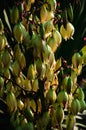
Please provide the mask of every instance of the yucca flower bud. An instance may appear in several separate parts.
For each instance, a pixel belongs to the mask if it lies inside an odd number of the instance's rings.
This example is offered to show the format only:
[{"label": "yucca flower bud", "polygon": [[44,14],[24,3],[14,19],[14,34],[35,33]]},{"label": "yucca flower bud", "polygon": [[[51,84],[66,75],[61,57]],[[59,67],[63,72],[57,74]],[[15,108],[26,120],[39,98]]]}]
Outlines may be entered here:
[{"label": "yucca flower bud", "polygon": [[40,13],[40,17],[41,23],[45,23],[45,22],[54,18],[54,12],[52,11],[48,11],[47,8],[47,4],[45,4],[41,6]]},{"label": "yucca flower bud", "polygon": [[67,40],[68,39],[73,39],[73,35],[75,30],[73,25],[69,22],[65,25],[67,26],[65,28],[64,25],[61,25],[60,30],[61,36],[62,34],[63,39]]}]

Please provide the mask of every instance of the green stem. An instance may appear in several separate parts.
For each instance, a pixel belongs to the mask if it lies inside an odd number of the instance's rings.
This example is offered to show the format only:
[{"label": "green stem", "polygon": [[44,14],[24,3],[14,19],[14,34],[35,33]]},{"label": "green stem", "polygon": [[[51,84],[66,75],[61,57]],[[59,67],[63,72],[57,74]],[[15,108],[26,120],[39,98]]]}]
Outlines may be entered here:
[{"label": "green stem", "polygon": [[43,113],[46,109],[46,107],[44,95],[44,81],[39,80],[39,90],[40,96],[42,107],[42,111]]},{"label": "green stem", "polygon": [[60,122],[58,125],[58,130],[63,130],[62,125]]}]

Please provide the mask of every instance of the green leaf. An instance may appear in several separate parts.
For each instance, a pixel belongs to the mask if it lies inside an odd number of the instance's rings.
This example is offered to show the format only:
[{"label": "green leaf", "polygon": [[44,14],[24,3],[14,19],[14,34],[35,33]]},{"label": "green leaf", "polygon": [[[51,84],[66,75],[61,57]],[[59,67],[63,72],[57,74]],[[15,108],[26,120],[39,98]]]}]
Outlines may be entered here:
[{"label": "green leaf", "polygon": [[12,31],[9,21],[5,8],[3,11],[5,20],[8,27],[12,34]]}]

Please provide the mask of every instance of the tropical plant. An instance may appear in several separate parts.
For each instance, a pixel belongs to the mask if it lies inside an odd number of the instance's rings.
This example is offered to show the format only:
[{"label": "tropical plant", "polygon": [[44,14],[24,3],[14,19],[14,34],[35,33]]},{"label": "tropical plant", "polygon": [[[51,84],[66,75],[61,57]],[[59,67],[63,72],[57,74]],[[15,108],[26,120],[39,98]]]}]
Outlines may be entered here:
[{"label": "tropical plant", "polygon": [[[65,110],[67,111],[66,126],[66,130],[73,130],[76,122],[76,115],[83,112],[86,108],[84,91],[80,85],[78,80],[82,73],[83,68],[85,68],[86,64],[86,47],[84,43],[85,31],[86,31],[85,26],[86,21],[84,12],[85,10],[85,1],[75,0],[73,1],[69,0],[8,0],[8,2],[5,0],[0,1],[0,124],[3,128],[8,125],[8,129],[21,130],[50,130],[56,128],[63,130],[63,122],[65,118]],[[82,22],[83,25],[79,27],[77,26]],[[83,21],[80,20],[83,16]],[[77,13],[79,14],[77,18]]]}]

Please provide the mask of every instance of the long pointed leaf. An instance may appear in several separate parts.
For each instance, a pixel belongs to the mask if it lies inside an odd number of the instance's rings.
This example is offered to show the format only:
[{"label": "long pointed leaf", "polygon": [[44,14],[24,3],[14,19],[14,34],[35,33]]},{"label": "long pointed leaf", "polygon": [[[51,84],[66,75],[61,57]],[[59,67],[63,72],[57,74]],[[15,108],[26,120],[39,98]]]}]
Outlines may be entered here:
[{"label": "long pointed leaf", "polygon": [[9,21],[5,8],[3,11],[5,20],[8,27],[11,32],[12,32],[12,31]]}]

